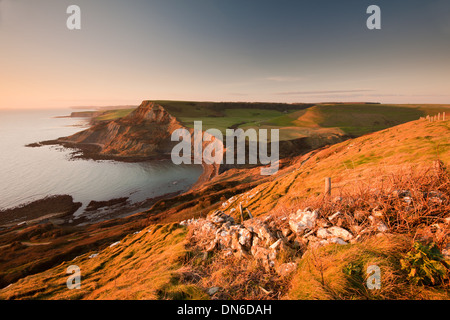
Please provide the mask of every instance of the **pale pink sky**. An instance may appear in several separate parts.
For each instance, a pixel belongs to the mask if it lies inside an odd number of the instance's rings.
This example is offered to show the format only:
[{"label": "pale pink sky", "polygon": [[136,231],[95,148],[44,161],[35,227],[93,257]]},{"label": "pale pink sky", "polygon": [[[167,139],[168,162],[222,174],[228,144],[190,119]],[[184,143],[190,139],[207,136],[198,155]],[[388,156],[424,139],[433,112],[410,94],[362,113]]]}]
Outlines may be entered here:
[{"label": "pale pink sky", "polygon": [[138,105],[142,100],[261,101],[294,102],[347,101],[374,101],[386,103],[450,103],[450,3],[446,1],[428,1],[410,0],[409,7],[388,1],[380,1],[383,17],[382,30],[370,31],[366,28],[366,7],[359,1],[338,2],[321,0],[316,2],[284,1],[282,5],[276,1],[262,0],[256,5],[240,1],[197,0],[163,1],[76,0],[82,11],[82,30],[71,31],[66,28],[66,8],[74,1],[30,0],[0,0],[0,108],[62,108],[71,106]]}]

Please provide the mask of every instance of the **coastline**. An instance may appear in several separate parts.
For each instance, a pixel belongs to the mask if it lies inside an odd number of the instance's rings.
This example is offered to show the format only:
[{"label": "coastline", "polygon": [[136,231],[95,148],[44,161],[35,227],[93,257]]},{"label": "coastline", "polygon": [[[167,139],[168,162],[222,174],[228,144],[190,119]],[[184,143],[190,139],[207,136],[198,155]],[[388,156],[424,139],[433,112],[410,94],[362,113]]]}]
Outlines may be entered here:
[{"label": "coastline", "polygon": [[[54,207],[58,207],[60,199],[70,197],[70,201],[74,202],[70,195],[63,196],[58,195],[50,197],[49,196],[29,203],[21,204],[15,207],[0,211],[0,213],[3,217],[3,222],[0,216],[0,228],[15,226],[18,224],[25,224],[29,225],[50,222],[56,225],[78,226],[94,224],[98,222],[121,218],[142,212],[150,209],[156,202],[186,193],[201,187],[203,184],[219,174],[220,165],[209,165],[203,162],[202,167],[202,172],[195,183],[189,186],[184,190],[173,192],[166,190],[164,194],[156,197],[151,197],[135,203],[131,203],[126,195],[121,197],[104,201],[95,201],[91,200],[87,205],[78,204],[75,210],[58,210],[61,212],[55,212]],[[65,138],[60,138],[56,139],[31,143],[24,147],[37,148],[45,146],[57,145],[70,150],[70,158],[75,159],[92,160],[96,161],[107,160],[122,162],[134,163],[150,161],[170,161],[171,157],[170,153],[162,152],[155,154],[143,156],[105,154],[101,153],[103,145],[96,143],[81,143],[70,141]],[[38,206],[43,203],[46,205],[40,207],[39,214],[36,214],[31,217],[26,213],[29,209]],[[88,129],[92,129],[95,125],[91,120]]]}]

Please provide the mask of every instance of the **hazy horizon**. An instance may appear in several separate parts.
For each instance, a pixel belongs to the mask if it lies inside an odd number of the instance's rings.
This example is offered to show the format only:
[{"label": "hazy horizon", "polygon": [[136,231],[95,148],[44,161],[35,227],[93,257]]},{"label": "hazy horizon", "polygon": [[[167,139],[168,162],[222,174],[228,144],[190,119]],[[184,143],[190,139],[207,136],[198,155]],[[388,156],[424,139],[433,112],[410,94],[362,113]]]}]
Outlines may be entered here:
[{"label": "hazy horizon", "polygon": [[[138,105],[144,100],[224,101],[306,103],[331,102],[372,102],[406,104],[450,104],[450,2],[444,0],[382,1],[375,2],[351,0],[338,3],[334,1],[263,1],[254,2],[207,0],[178,1],[174,0],[133,0],[63,1],[0,0],[0,109],[27,109],[68,108],[76,106],[100,106]],[[382,30],[368,30],[366,8],[372,4],[380,5]],[[73,3],[81,7],[81,30],[67,30],[67,7]]]}]

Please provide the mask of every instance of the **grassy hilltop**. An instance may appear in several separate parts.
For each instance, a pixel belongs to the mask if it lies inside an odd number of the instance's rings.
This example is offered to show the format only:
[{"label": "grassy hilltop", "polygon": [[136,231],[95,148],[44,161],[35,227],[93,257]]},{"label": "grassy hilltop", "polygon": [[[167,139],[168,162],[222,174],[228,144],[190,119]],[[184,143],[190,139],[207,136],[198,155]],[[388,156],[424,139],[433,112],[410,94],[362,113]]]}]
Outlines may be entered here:
[{"label": "grassy hilltop", "polygon": [[[450,117],[450,105],[394,105],[378,104],[344,103],[298,104],[274,103],[232,103],[177,101],[155,100],[154,102],[161,105],[187,127],[193,128],[195,121],[202,121],[204,130],[212,128],[218,129],[225,133],[226,128],[243,128],[268,129],[275,128],[280,129],[280,139],[289,140],[312,135],[344,134],[352,136],[356,136],[384,129],[429,115],[433,115],[447,111]],[[135,109],[130,109],[106,110],[95,116],[94,121],[101,121],[117,119],[126,116]]]},{"label": "grassy hilltop", "polygon": [[[299,128],[340,130],[356,136],[369,132],[375,132],[281,161],[281,168],[275,176],[259,177],[259,168],[229,170],[207,182],[199,189],[178,197],[158,202],[144,214],[148,218],[137,232],[130,232],[113,245],[91,250],[47,270],[23,278],[0,291],[0,299],[244,299],[449,299],[450,174],[445,165],[450,165],[450,111],[446,121],[432,122],[417,119],[421,116],[447,110],[448,106],[320,105],[283,110],[260,108],[242,110],[238,108],[215,109],[209,105],[191,105],[210,120],[209,124],[270,127],[293,126],[290,134]],[[251,252],[230,239],[231,247],[212,243],[214,236],[208,230],[218,208],[239,223],[256,228]],[[319,210],[316,224],[307,235],[288,230],[294,215],[307,207]],[[320,241],[319,236],[331,224],[348,230],[355,236],[344,245]],[[67,266],[76,264],[82,270],[82,285],[80,290],[67,290],[65,283]],[[264,239],[264,227],[273,239],[267,246],[279,238],[277,252],[260,243],[258,249],[277,253],[276,257],[265,256],[253,251],[256,239]],[[381,290],[369,290],[366,285],[368,267],[375,264],[381,268]],[[192,120],[173,110],[184,103],[166,104],[159,102],[185,124]],[[325,177],[332,177],[332,193],[328,198],[323,193]],[[387,229],[376,231],[371,223],[373,217]],[[243,222],[240,213],[241,205],[251,212],[252,220],[246,211]],[[236,114],[236,118],[220,117],[219,113]],[[194,217],[200,219],[188,224],[179,222]],[[204,113],[206,109],[216,112],[217,117]]]}]

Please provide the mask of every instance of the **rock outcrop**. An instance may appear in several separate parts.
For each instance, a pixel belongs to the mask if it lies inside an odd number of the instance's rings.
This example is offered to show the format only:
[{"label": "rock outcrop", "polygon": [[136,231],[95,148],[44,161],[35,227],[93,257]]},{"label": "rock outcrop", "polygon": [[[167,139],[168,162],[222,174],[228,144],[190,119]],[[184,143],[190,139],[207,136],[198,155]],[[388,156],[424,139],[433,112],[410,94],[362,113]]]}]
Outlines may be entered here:
[{"label": "rock outcrop", "polygon": [[355,219],[350,225],[343,213],[337,212],[327,217],[323,217],[318,209],[305,208],[297,211],[288,216],[280,217],[265,216],[265,218],[251,218],[240,223],[236,223],[234,219],[220,210],[215,211],[204,219],[192,219],[183,221],[179,224],[192,228],[192,239],[196,246],[207,252],[218,251],[225,256],[233,255],[240,259],[254,259],[259,262],[268,270],[274,270],[284,276],[296,270],[296,264],[292,261],[283,261],[279,256],[301,256],[305,251],[332,244],[343,245],[359,242],[370,236],[386,233],[390,230],[381,220],[369,212],[359,213],[365,216],[362,223],[358,223]]},{"label": "rock outcrop", "polygon": [[171,142],[171,133],[176,129],[184,127],[161,106],[152,102],[144,101],[138,108],[128,115],[120,119],[107,121],[96,124],[86,130],[77,133],[71,136],[57,139],[59,143],[73,144],[78,147],[87,146],[85,145],[95,146],[96,150],[92,152],[100,156],[116,158],[141,158],[154,157],[159,158],[170,157],[170,153],[173,147],[177,142]]}]

